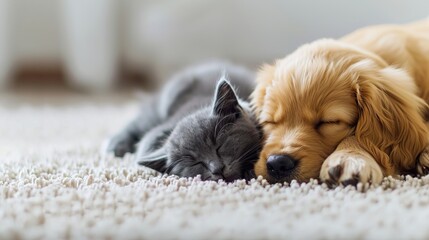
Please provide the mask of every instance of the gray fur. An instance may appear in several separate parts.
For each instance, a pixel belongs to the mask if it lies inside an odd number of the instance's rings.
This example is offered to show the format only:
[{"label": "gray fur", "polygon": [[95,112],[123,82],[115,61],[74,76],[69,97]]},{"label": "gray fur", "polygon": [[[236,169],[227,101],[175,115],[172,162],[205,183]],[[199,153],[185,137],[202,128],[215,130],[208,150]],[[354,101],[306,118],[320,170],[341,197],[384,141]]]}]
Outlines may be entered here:
[{"label": "gray fur", "polygon": [[[252,178],[253,164],[257,159],[261,146],[262,134],[255,118],[248,106],[247,101],[254,87],[254,75],[246,69],[224,63],[213,63],[193,67],[182,72],[172,78],[159,93],[144,104],[138,117],[133,121],[121,132],[111,139],[108,150],[114,152],[116,156],[122,157],[127,152],[134,152],[137,144],[137,159],[139,164],[149,167],[163,173],[172,174],[184,177],[193,177],[200,174],[203,180],[214,180],[223,179],[227,181],[243,178]],[[224,71],[227,75],[228,80],[221,78]]]}]

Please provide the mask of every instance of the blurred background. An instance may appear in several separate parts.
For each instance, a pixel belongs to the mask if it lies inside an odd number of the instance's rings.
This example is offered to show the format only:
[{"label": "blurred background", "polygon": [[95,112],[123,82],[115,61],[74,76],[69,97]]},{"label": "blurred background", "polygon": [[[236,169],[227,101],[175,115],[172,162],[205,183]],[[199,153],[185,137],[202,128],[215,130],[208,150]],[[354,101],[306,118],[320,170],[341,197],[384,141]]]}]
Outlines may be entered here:
[{"label": "blurred background", "polygon": [[183,0],[42,0],[0,0],[0,90],[7,95],[24,88],[28,92],[42,91],[57,86],[66,91],[82,91],[86,93],[111,93],[126,88],[146,88],[150,86],[160,86],[169,75],[188,65],[211,59],[224,59],[256,69],[262,62],[270,62],[289,53],[301,44],[323,37],[336,38],[366,25],[385,23],[403,23],[424,18],[429,16],[429,0],[385,0],[373,1],[369,0],[353,1],[336,0],[314,1],[305,0],[287,1],[266,0],[262,1],[250,0],[207,0],[203,1]]}]

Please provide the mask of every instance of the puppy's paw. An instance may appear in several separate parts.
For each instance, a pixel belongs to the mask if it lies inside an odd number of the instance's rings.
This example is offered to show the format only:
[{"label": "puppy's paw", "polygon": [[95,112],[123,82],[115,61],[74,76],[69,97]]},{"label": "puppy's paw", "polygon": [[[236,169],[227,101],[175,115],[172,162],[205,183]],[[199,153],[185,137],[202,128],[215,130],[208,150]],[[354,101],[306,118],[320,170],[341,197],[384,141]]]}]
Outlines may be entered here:
[{"label": "puppy's paw", "polygon": [[135,151],[135,145],[134,140],[126,136],[119,135],[110,139],[107,144],[106,151],[108,152],[112,152],[117,157],[122,157],[127,153],[134,153]]},{"label": "puppy's paw", "polygon": [[323,163],[320,174],[320,179],[331,187],[341,185],[345,186],[350,185],[356,186],[359,183],[364,183],[377,184],[381,183],[383,176],[382,170],[375,160],[368,154],[364,153],[360,153],[343,150],[344,151],[337,151],[330,155]]},{"label": "puppy's paw", "polygon": [[420,155],[417,161],[417,167],[416,165],[417,171],[417,173],[422,176],[428,175],[429,173],[429,146],[427,147],[426,147]]}]

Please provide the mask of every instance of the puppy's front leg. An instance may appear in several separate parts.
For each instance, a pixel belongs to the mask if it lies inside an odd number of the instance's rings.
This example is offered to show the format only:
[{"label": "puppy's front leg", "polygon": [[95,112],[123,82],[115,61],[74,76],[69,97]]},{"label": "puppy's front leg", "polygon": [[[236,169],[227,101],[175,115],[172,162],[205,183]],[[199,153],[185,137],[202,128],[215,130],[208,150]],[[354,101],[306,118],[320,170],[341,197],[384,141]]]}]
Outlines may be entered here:
[{"label": "puppy's front leg", "polygon": [[324,182],[331,186],[344,185],[357,185],[359,182],[364,183],[380,184],[384,176],[382,169],[372,156],[360,146],[354,137],[350,137],[343,140],[336,149],[323,163],[320,174],[320,179]]}]

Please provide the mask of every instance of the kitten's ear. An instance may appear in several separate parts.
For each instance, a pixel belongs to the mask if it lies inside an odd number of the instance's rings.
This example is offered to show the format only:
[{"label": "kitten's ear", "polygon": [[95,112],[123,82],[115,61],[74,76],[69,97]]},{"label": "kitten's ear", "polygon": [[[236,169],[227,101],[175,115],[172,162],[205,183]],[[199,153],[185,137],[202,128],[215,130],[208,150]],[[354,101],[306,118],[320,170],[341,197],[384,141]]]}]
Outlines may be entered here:
[{"label": "kitten's ear", "polygon": [[234,114],[239,114],[241,111],[241,107],[239,104],[238,99],[235,92],[233,88],[230,84],[226,79],[223,79],[218,82],[216,89],[214,101],[212,110],[213,114],[218,115],[224,116]]},{"label": "kitten's ear", "polygon": [[165,149],[161,148],[153,152],[143,156],[139,158],[138,164],[155,170],[164,174],[167,168],[167,155],[165,151]]}]

